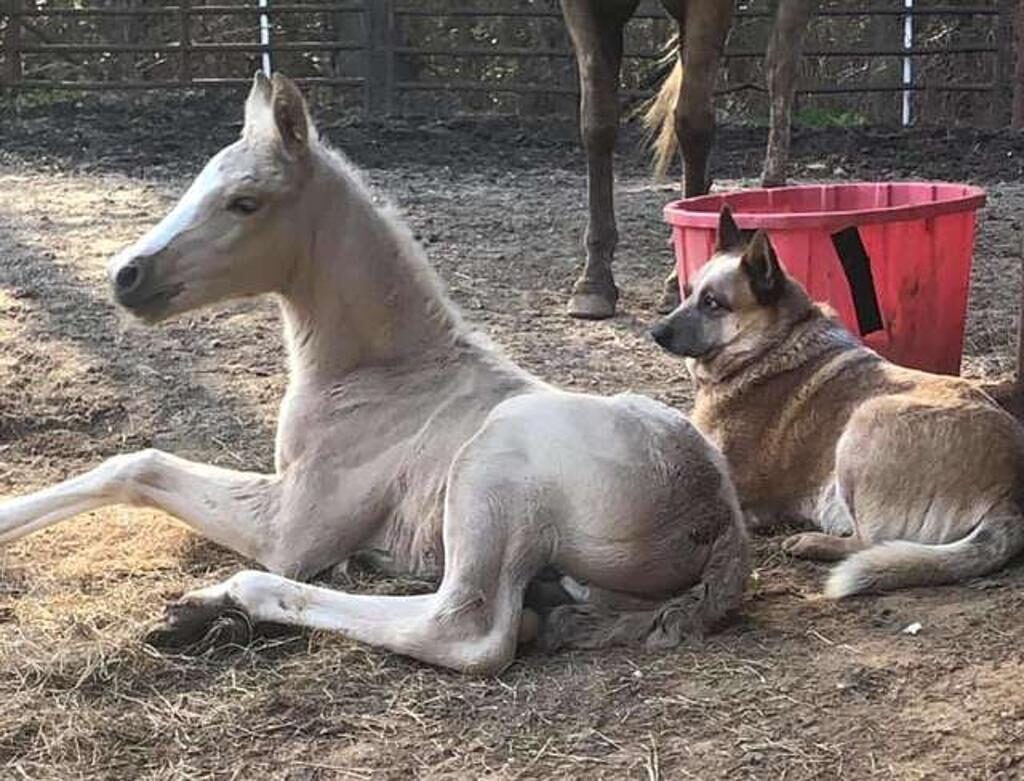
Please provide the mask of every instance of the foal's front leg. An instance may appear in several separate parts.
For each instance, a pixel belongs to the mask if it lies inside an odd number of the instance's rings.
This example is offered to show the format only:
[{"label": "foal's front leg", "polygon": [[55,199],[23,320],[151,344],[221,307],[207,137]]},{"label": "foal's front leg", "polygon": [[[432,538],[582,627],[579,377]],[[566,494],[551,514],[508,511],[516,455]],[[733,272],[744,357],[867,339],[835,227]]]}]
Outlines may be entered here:
[{"label": "foal's front leg", "polygon": [[79,514],[114,504],[130,504],[158,509],[177,517],[202,535],[268,567],[274,566],[275,538],[272,530],[280,505],[281,477],[241,472],[188,461],[158,450],[151,449],[113,457],[86,473],[40,491],[0,503],[0,543],[10,542]]}]

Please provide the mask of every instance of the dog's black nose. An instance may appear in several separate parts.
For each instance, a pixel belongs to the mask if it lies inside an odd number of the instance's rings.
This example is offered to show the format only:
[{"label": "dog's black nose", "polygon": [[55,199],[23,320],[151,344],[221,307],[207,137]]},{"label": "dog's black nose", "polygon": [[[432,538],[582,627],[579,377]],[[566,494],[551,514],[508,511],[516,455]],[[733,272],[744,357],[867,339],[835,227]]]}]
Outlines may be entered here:
[{"label": "dog's black nose", "polygon": [[114,282],[117,292],[122,294],[131,292],[141,283],[142,273],[140,267],[133,261],[121,267],[116,273]]},{"label": "dog's black nose", "polygon": [[673,331],[672,326],[668,323],[663,321],[654,326],[650,332],[653,339],[661,348],[669,349],[671,343],[673,338]]}]

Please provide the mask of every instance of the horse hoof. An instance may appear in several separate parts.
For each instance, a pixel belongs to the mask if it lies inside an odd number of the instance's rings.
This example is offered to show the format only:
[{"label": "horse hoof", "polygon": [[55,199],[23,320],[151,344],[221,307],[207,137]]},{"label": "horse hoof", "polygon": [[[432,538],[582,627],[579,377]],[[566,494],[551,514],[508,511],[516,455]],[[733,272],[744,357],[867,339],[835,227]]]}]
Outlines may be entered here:
[{"label": "horse hoof", "polygon": [[575,293],[570,299],[568,306],[568,313],[572,318],[594,320],[606,319],[614,316],[616,307],[614,301],[600,294],[594,293]]},{"label": "horse hoof", "polygon": [[656,309],[659,314],[668,314],[674,311],[681,304],[681,298],[678,289],[665,289],[659,302]]},{"label": "horse hoof", "polygon": [[143,642],[159,650],[199,652],[212,648],[230,645],[245,646],[251,642],[253,634],[253,625],[246,612],[228,599],[213,601],[201,601],[186,598],[167,605],[164,622],[146,634]]}]

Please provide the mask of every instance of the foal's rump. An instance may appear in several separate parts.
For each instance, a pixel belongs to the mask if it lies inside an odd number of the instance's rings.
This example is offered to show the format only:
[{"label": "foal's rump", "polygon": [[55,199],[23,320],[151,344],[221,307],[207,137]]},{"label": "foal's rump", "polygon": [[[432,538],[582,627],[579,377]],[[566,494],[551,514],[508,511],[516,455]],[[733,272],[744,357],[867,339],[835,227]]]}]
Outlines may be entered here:
[{"label": "foal's rump", "polygon": [[[524,533],[550,546],[546,562],[596,593],[621,595],[619,602],[648,603],[650,610],[624,609],[608,601],[585,608],[570,608],[579,632],[607,640],[572,644],[595,645],[646,638],[661,605],[674,601],[677,616],[685,603],[692,606],[693,620],[702,625],[705,608],[714,603],[715,620],[738,604],[748,571],[745,534],[736,494],[720,453],[679,413],[650,399],[626,394],[609,398],[554,391],[522,395],[502,403],[493,411],[465,455],[472,458],[477,479],[481,463],[502,473],[487,477],[530,494],[521,503],[529,516],[510,519]],[[609,631],[604,625],[613,615],[616,628]],[[559,644],[572,643],[571,638],[560,637]]]}]

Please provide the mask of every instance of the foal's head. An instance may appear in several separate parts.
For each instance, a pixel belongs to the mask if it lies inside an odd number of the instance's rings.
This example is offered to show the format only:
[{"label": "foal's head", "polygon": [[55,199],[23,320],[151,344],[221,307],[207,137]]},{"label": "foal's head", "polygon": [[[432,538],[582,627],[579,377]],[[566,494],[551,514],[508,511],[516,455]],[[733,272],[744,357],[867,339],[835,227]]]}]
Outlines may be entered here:
[{"label": "foal's head", "polygon": [[311,177],[316,136],[302,96],[292,82],[276,73],[271,80],[258,73],[245,105],[245,123],[242,138],[214,155],[172,211],[140,240],[113,259],[108,272],[117,302],[139,317],[153,322],[222,299],[278,291],[285,285],[295,263],[303,213],[303,196]]}]

